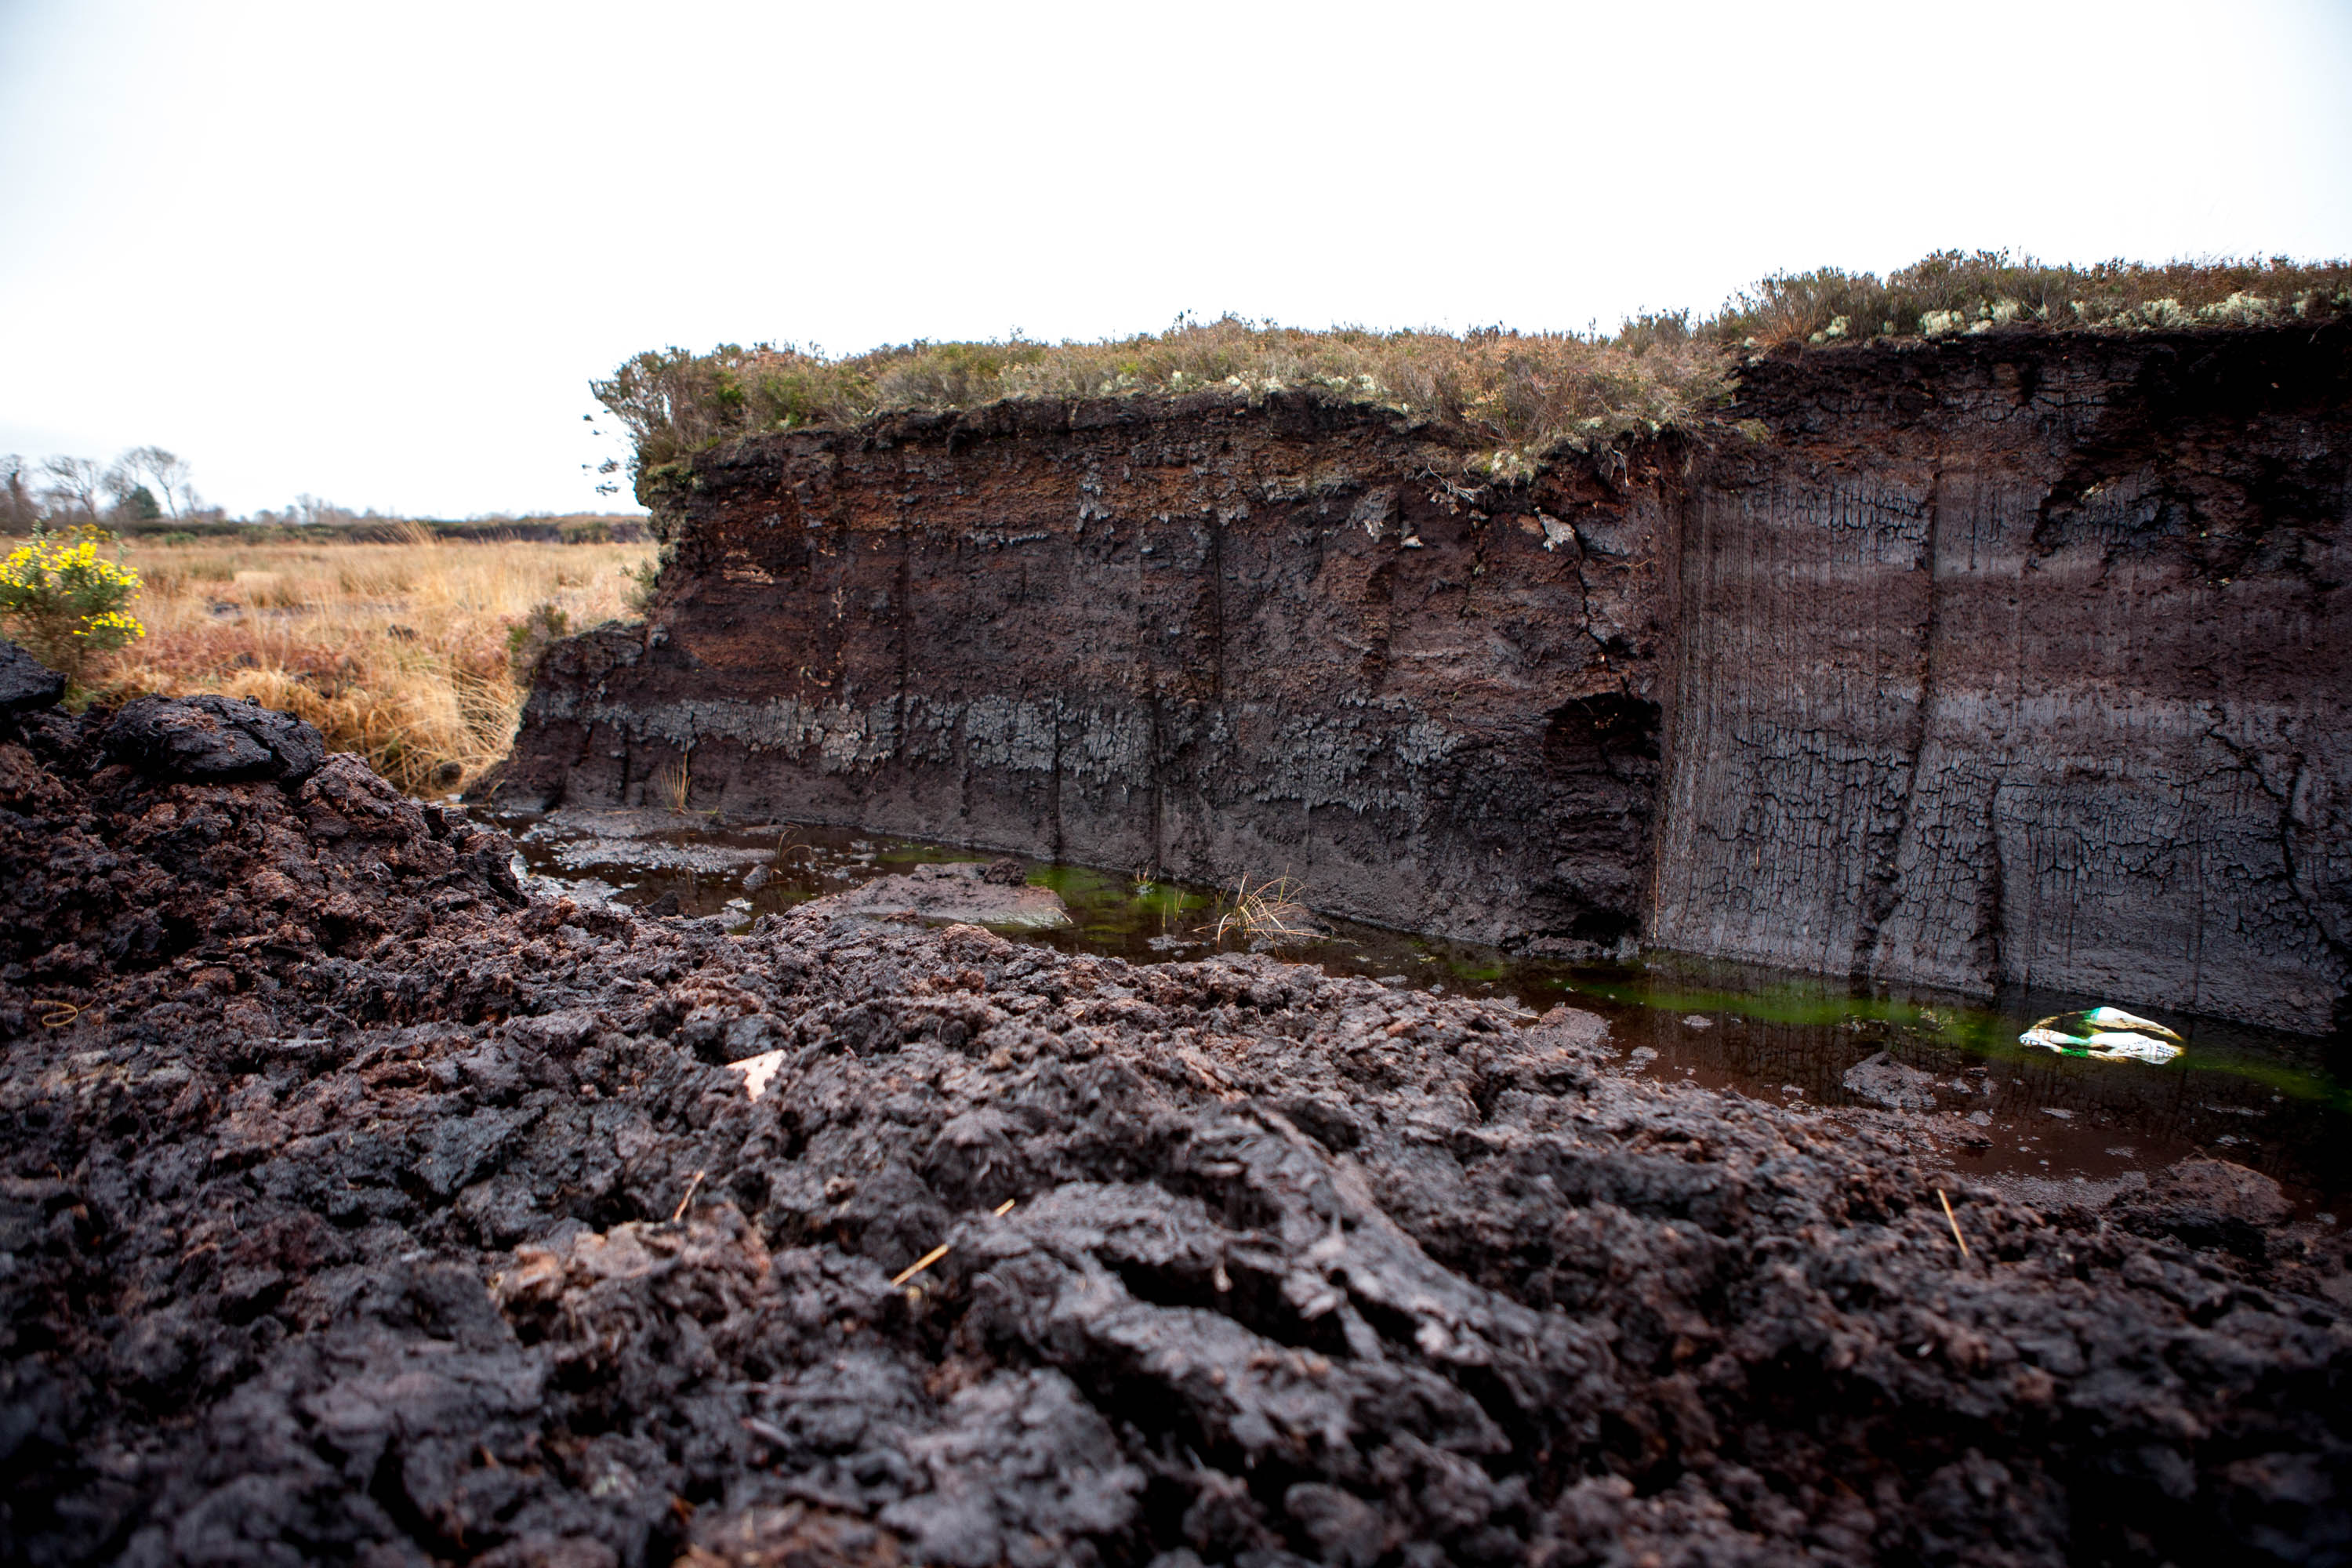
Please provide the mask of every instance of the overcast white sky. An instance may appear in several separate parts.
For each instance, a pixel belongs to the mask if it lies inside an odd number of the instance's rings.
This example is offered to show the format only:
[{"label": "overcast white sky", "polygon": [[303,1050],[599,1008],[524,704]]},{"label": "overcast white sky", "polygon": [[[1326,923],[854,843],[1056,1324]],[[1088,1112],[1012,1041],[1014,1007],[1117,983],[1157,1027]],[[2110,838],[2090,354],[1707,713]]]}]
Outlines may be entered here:
[{"label": "overcast white sky", "polygon": [[0,0],[0,450],[103,456],[152,441],[192,459],[202,491],[239,512],[305,493],[423,516],[602,507],[581,467],[618,448],[592,436],[586,382],[640,348],[780,339],[845,353],[918,337],[1103,337],[1228,310],[1300,325],[1586,327],[1643,308],[1712,307],[1765,272],[1828,264],[1885,271],[1941,247],[2016,247],[2053,259],[2352,254],[2352,7],[2342,0],[2179,4],[215,4],[199,0]]}]

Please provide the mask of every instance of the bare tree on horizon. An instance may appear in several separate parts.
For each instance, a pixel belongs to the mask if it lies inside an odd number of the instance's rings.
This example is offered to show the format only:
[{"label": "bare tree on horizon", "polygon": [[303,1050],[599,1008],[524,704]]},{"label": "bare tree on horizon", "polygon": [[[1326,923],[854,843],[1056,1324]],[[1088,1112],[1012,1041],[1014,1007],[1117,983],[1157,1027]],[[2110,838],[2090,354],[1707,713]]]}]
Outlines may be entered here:
[{"label": "bare tree on horizon", "polygon": [[100,519],[99,498],[107,482],[107,469],[93,459],[67,456],[52,456],[43,458],[39,467],[47,479],[42,491],[42,500],[54,509],[79,514],[80,519],[95,525]]},{"label": "bare tree on horizon", "polygon": [[166,449],[152,445],[131,447],[118,458],[109,475],[109,489],[121,500],[143,484],[174,521],[196,509],[197,498],[193,487],[191,464]]}]

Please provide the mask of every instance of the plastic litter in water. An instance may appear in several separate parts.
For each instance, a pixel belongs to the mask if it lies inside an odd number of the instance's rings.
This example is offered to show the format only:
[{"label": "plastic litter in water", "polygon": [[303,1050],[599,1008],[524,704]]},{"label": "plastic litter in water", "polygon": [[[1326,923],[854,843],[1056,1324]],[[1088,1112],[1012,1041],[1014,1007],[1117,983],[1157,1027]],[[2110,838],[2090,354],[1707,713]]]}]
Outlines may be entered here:
[{"label": "plastic litter in water", "polygon": [[2160,1066],[2181,1055],[2187,1047],[2181,1037],[2168,1027],[2108,1005],[2043,1018],[2020,1037],[2021,1044],[2065,1055],[2113,1060],[2132,1059]]}]

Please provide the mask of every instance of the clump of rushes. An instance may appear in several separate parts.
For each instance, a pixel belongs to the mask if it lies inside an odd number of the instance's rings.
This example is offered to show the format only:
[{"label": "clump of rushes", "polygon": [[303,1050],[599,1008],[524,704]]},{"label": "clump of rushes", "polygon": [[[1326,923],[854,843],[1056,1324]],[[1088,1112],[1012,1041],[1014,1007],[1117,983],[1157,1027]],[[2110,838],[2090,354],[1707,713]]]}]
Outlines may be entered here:
[{"label": "clump of rushes", "polygon": [[146,635],[146,627],[128,611],[142,586],[138,573],[101,552],[120,543],[110,531],[86,525],[63,535],[40,531],[0,562],[0,614],[18,641],[47,665],[65,675],[70,687],[79,689],[89,658],[121,647]]},{"label": "clump of rushes", "polygon": [[1238,879],[1231,897],[1220,898],[1218,917],[1213,925],[1201,929],[1218,945],[1231,937],[1252,943],[1262,941],[1276,944],[1306,940],[1318,934],[1311,913],[1300,900],[1305,890],[1288,876],[1262,880],[1254,888],[1245,874]]},{"label": "clump of rushes", "polygon": [[653,797],[674,815],[686,812],[691,788],[689,755],[683,753],[664,763],[656,773],[651,782]]}]

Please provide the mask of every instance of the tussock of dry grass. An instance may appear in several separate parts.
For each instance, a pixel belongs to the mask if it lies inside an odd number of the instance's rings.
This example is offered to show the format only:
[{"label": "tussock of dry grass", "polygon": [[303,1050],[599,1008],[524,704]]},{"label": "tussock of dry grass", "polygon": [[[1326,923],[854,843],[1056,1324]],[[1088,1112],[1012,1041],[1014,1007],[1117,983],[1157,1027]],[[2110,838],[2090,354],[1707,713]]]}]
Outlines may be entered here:
[{"label": "tussock of dry grass", "polygon": [[1220,894],[1214,924],[1200,929],[1220,946],[1230,938],[1249,942],[1265,942],[1276,945],[1303,941],[1320,933],[1310,910],[1303,901],[1306,894],[1302,886],[1286,876],[1264,879],[1253,888],[1246,874],[1238,879],[1231,894]]},{"label": "tussock of dry grass", "polygon": [[647,544],[462,543],[416,540],[395,545],[133,542],[128,558],[146,581],[136,608],[151,634],[113,657],[93,682],[104,698],[216,691],[292,711],[320,728],[331,749],[356,751],[389,780],[415,794],[459,789],[507,753],[526,692],[510,660],[512,629],[531,624],[539,605],[553,605],[573,630],[630,615],[628,570],[650,557]]},{"label": "tussock of dry grass", "polygon": [[659,802],[674,814],[684,814],[690,797],[691,784],[690,761],[685,757],[672,758],[656,769],[646,797]]}]

